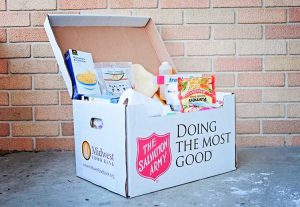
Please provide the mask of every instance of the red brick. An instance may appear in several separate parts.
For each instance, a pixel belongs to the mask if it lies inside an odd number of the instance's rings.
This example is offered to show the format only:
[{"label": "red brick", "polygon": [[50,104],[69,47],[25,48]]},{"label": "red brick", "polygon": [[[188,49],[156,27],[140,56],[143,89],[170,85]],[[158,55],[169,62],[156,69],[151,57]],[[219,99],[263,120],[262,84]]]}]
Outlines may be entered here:
[{"label": "red brick", "polygon": [[66,10],[69,9],[89,9],[106,8],[107,6],[107,0],[83,0],[85,1],[79,0],[58,0],[57,5],[58,5],[58,9]]},{"label": "red brick", "polygon": [[291,87],[296,86],[300,86],[300,73],[288,73],[288,86],[293,86]]},{"label": "red brick", "polygon": [[6,0],[0,0],[0,10],[6,10]]},{"label": "red brick", "polygon": [[132,8],[157,8],[158,5],[157,0],[110,0],[110,8],[117,8],[121,9]]},{"label": "red brick", "polygon": [[228,23],[234,23],[235,21],[235,13],[233,9],[212,9],[214,10],[206,9],[189,9],[191,10],[186,10],[185,13],[186,23],[190,23],[197,24],[197,23],[214,24],[223,23],[221,24]]},{"label": "red brick", "polygon": [[217,92],[223,92],[234,93],[236,97],[236,102],[239,103],[260,103],[262,99],[262,91],[258,89],[241,89],[223,88],[219,88],[218,87]]},{"label": "red brick", "polygon": [[0,43],[6,42],[7,40],[6,30],[4,29],[0,29]]},{"label": "red brick", "polygon": [[286,145],[289,146],[300,146],[300,136],[298,135],[294,136],[288,136],[286,140]]},{"label": "red brick", "polygon": [[25,26],[29,26],[30,24],[29,13],[11,12],[3,12],[1,13],[0,14],[0,27],[10,27]]},{"label": "red brick", "polygon": [[12,133],[14,137],[26,137],[47,136],[51,137],[54,136],[58,136],[59,134],[59,127],[58,123],[48,122],[28,122],[24,123],[13,123],[12,126]]},{"label": "red brick", "polygon": [[3,108],[4,107],[0,108],[0,121],[24,121],[33,120],[32,109],[31,107],[11,107]]},{"label": "red brick", "polygon": [[288,12],[289,14],[289,19],[288,17],[289,22],[300,22],[300,8],[289,8]]},{"label": "red brick", "polygon": [[34,88],[37,89],[66,89],[65,83],[61,75],[42,75],[44,76],[39,75],[34,77]]},{"label": "red brick", "polygon": [[237,146],[240,147],[280,147],[284,146],[284,136],[238,136],[237,139]]},{"label": "red brick", "polygon": [[71,97],[69,95],[68,91],[60,91],[60,104],[63,105],[70,105],[72,104]]},{"label": "red brick", "polygon": [[269,89],[265,89],[264,88],[262,98],[263,96],[263,102],[299,102],[300,100],[300,88],[285,88],[279,87],[275,88],[276,87]]},{"label": "red brick", "polygon": [[44,29],[45,28],[18,28],[14,29],[9,29],[8,31],[9,41],[12,42],[44,42],[48,41],[48,38]]},{"label": "red brick", "polygon": [[73,136],[74,134],[74,129],[73,122],[64,122],[66,123],[61,123],[62,133],[63,136]]},{"label": "red brick", "polygon": [[280,86],[284,86],[285,82],[283,73],[239,73],[237,77],[237,86],[252,87],[265,87]]},{"label": "red brick", "polygon": [[33,142],[32,138],[3,138],[1,139],[0,140],[0,149],[2,150],[15,151],[32,151],[33,149]]},{"label": "red brick", "polygon": [[31,25],[34,26],[43,26],[45,21],[46,16],[49,14],[79,14],[79,11],[49,11],[46,12],[42,11],[34,11],[32,12],[31,13]]},{"label": "red brick", "polygon": [[234,87],[235,83],[235,75],[233,74],[217,73],[215,73],[216,85],[217,88],[222,87]]},{"label": "red brick", "polygon": [[259,89],[231,89],[233,88],[227,89],[222,88],[217,90],[217,91],[222,92],[226,92],[235,93],[236,97],[236,102],[239,103],[258,103],[262,101],[262,91]]},{"label": "red brick", "polygon": [[32,47],[32,56],[36,58],[40,58],[41,56],[41,58],[50,57],[54,57],[54,54],[52,49],[50,45],[51,44],[46,44],[42,43],[40,44],[33,44]]},{"label": "red brick", "polygon": [[208,8],[209,6],[209,0],[160,0],[161,9],[162,8]]},{"label": "red brick", "polygon": [[65,120],[72,120],[73,118],[73,114],[72,107],[70,106],[48,106],[44,107],[36,107],[35,110],[35,120],[40,121],[48,121]]},{"label": "red brick", "polygon": [[165,40],[183,40],[202,39],[209,39],[210,33],[210,27],[206,26],[165,26],[167,27],[162,27],[162,38]]},{"label": "red brick", "polygon": [[250,103],[245,103],[243,104],[237,104],[236,107],[236,116],[240,118],[283,118],[285,115],[285,108],[283,104],[266,104],[256,103],[248,104]]},{"label": "red brick", "polygon": [[5,106],[9,105],[9,96],[7,92],[0,92],[0,106]]},{"label": "red brick", "polygon": [[270,7],[280,7],[295,6],[300,6],[300,0],[265,0],[265,6]]},{"label": "red brick", "polygon": [[74,150],[75,147],[73,138],[37,138],[36,141],[36,150],[39,151],[57,150]]},{"label": "red brick", "polygon": [[11,92],[11,104],[17,106],[23,106],[42,105],[57,105],[58,103],[58,95],[57,91],[25,91],[21,92]]},{"label": "red brick", "polygon": [[0,59],[0,74],[7,74],[8,72],[8,64],[7,60],[3,59]]},{"label": "red brick", "polygon": [[[271,57],[265,57],[264,62],[264,69],[267,71],[299,71],[300,65],[300,56],[275,56]],[[282,41],[280,40],[276,40],[277,42]],[[275,40],[271,40],[274,41],[276,41]]]},{"label": "red brick", "polygon": [[237,120],[236,124],[236,128],[237,134],[259,134],[260,132],[260,122],[257,120]]},{"label": "red brick", "polygon": [[55,59],[11,59],[13,60],[9,60],[9,71],[12,73],[29,74],[33,74],[38,73],[36,74],[47,73],[57,73],[58,71],[57,63]]},{"label": "red brick", "polygon": [[26,44],[0,44],[0,58],[13,58],[30,57],[31,52],[30,49],[30,45]]},{"label": "red brick", "polygon": [[225,25],[214,25],[214,38],[217,39],[261,39],[262,37],[262,27],[259,25],[247,25],[243,24],[237,25],[227,24],[223,24]]},{"label": "red brick", "polygon": [[280,40],[240,40],[238,41],[237,42],[236,49],[238,54],[241,55],[266,55],[283,54],[287,54],[287,50],[286,41]]},{"label": "red brick", "polygon": [[287,107],[287,117],[290,118],[300,118],[300,104],[288,104]]},{"label": "red brick", "polygon": [[218,40],[210,41],[204,40],[201,40],[197,41],[190,41],[186,43],[186,55],[192,56],[205,55],[203,56],[220,55],[234,55],[235,53],[235,42],[231,41],[224,41]]},{"label": "red brick", "polygon": [[186,72],[196,72],[211,71],[211,62],[209,58],[188,58],[184,57],[182,58],[175,58],[173,59],[177,70],[179,71]]},{"label": "red brick", "polygon": [[238,23],[281,23],[286,22],[286,10],[282,9],[240,9],[238,12],[237,19]]},{"label": "red brick", "polygon": [[266,26],[266,29],[265,34],[267,39],[296,39],[300,38],[300,26],[290,25],[273,25],[271,26]]},{"label": "red brick", "polygon": [[235,7],[260,7],[262,4],[261,0],[212,0],[212,3],[213,7],[222,7],[226,8]]},{"label": "red brick", "polygon": [[214,70],[216,71],[220,71],[224,72],[228,71],[232,72],[243,71],[261,71],[262,69],[262,62],[261,58],[235,57],[219,57],[221,58],[217,58],[214,62]]},{"label": "red brick", "polygon": [[263,120],[262,123],[262,127],[263,133],[268,134],[287,134],[300,133],[300,121],[298,120]]},{"label": "red brick", "polygon": [[171,55],[169,56],[183,56],[184,54],[184,43],[180,42],[165,42],[165,45],[169,54]]},{"label": "red brick", "polygon": [[13,75],[15,76],[0,76],[0,90],[11,90],[22,89],[20,90],[31,89],[32,87],[32,81],[31,77],[27,76],[17,75]]},{"label": "red brick", "polygon": [[289,41],[288,42],[288,48],[289,54],[298,55],[300,54],[300,40],[291,40]]},{"label": "red brick", "polygon": [[[9,136],[10,132],[9,125],[8,123],[0,123],[0,137],[2,137]],[[1,150],[1,146],[0,148]]]},{"label": "red brick", "polygon": [[166,24],[168,25],[183,24],[183,12],[182,10],[174,9],[137,9],[132,11],[132,15],[135,16],[148,16],[152,18],[156,25],[162,25]]},{"label": "red brick", "polygon": [[56,1],[52,0],[8,0],[7,3],[8,10],[22,10],[20,11],[29,10],[52,10],[56,9]]}]

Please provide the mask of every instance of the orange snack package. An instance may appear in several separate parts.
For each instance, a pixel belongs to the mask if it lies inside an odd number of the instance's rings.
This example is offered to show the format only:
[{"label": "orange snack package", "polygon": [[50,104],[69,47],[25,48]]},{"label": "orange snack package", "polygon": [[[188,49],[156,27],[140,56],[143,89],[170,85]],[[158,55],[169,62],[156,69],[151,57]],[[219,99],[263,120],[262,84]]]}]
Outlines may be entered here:
[{"label": "orange snack package", "polygon": [[181,112],[185,113],[186,112],[196,111],[203,110],[210,108],[212,104],[216,103],[215,81],[215,77],[213,76],[209,76],[211,77],[205,77],[183,78],[179,78],[178,81],[178,87],[179,93],[178,97],[180,102]]}]

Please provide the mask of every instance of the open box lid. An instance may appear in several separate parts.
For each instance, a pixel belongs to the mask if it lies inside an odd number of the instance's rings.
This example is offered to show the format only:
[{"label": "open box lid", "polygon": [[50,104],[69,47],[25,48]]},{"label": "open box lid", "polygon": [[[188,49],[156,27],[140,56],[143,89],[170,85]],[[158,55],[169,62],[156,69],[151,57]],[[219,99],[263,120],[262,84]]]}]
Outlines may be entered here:
[{"label": "open box lid", "polygon": [[64,59],[64,53],[69,49],[75,49],[81,51],[92,53],[94,62],[129,62],[141,64],[150,72],[157,76],[160,64],[164,61],[166,61],[173,65],[173,63],[166,49],[159,33],[150,17],[115,16],[81,15],[67,14],[69,15],[56,15],[47,15],[44,25],[48,37],[70,96],[72,98],[72,83]]}]

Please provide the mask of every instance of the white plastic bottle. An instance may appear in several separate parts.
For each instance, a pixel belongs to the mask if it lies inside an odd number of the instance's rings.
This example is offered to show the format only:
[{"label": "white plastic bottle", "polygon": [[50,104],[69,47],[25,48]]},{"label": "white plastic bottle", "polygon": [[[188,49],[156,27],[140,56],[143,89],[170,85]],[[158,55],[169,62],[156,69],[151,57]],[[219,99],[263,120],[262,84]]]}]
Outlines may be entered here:
[{"label": "white plastic bottle", "polygon": [[[164,62],[160,65],[159,70],[159,75],[171,75],[172,73],[172,69],[171,65],[167,62]],[[165,95],[165,89],[166,85],[164,84],[165,85],[160,85],[160,97],[162,100],[166,100]]]}]

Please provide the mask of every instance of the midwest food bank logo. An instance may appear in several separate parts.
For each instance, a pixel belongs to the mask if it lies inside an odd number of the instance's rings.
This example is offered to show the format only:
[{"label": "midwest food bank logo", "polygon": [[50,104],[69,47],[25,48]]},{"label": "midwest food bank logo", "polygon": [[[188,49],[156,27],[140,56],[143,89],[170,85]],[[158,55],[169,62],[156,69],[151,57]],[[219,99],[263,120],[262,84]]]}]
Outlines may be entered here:
[{"label": "midwest food bank logo", "polygon": [[82,144],[82,153],[83,157],[87,160],[89,160],[91,156],[91,149],[89,143],[86,141],[85,140]]},{"label": "midwest food bank logo", "polygon": [[165,134],[161,135],[154,133],[148,137],[144,138],[140,137],[137,138],[137,150],[136,169],[139,175],[146,178],[156,181],[158,177],[165,173],[169,168],[171,164],[171,158],[170,137],[170,133]]}]

